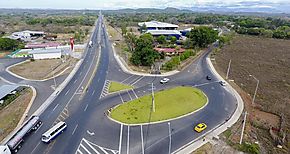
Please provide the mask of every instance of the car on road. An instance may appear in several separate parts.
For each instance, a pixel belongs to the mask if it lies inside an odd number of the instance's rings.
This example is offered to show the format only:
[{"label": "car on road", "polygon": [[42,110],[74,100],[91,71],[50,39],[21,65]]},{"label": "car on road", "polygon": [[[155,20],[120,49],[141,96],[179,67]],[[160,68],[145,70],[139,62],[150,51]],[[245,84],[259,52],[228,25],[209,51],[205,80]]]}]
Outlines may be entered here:
[{"label": "car on road", "polygon": [[195,126],[194,130],[199,133],[206,129],[207,127],[208,126],[204,123],[199,123],[199,124]]},{"label": "car on road", "polygon": [[226,83],[227,82],[223,81],[218,82],[223,86],[227,85],[226,84]]},{"label": "car on road", "polygon": [[211,77],[207,75],[206,78],[207,80],[211,80],[212,78]]},{"label": "car on road", "polygon": [[162,78],[164,79],[160,80],[160,83],[163,84],[169,82],[170,79],[166,78]]}]

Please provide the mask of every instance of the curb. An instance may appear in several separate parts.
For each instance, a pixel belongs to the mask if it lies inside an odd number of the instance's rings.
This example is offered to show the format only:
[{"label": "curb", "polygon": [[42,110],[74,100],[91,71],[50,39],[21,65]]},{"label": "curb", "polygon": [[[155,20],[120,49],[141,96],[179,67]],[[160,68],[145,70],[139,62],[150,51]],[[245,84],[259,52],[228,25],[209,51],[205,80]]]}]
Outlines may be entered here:
[{"label": "curb", "polygon": [[[192,112],[179,116],[178,117],[165,120],[152,122],[148,123],[132,124],[123,123],[114,119],[107,114],[106,115],[108,118],[109,119],[112,121],[117,123],[120,124],[127,126],[141,126],[153,124],[157,124],[166,122],[180,119],[186,117],[195,113],[201,110],[207,106],[209,101],[208,97],[207,96],[203,91],[199,89],[204,95],[206,98],[206,104],[204,105],[200,108],[196,110],[195,110]],[[124,104],[122,103],[123,104],[119,104],[115,106],[114,107],[114,108],[119,107],[117,106]]]},{"label": "curb", "polygon": [[[224,122],[218,125],[204,134],[205,135],[200,136],[196,139],[186,144],[173,152],[175,154],[179,154],[190,153],[194,151],[199,148],[205,144],[209,142],[209,140],[203,141],[203,139],[207,138],[209,139],[218,136],[230,127],[237,122],[243,111],[244,107],[244,103],[241,97],[238,93],[231,85],[227,83],[226,87],[227,87],[228,92],[232,93],[235,97],[237,101],[236,108],[234,112],[229,119],[228,119]],[[211,71],[215,74],[218,79],[223,80],[224,80],[217,72],[214,67],[208,56],[206,59],[206,60],[211,69]]]},{"label": "curb", "polygon": [[26,109],[19,122],[18,121],[18,125],[15,127],[20,127],[21,125],[24,121],[25,117],[29,116],[28,115],[28,113],[36,97],[37,93],[36,89],[33,87],[29,85],[27,86],[32,89],[33,95]]}]

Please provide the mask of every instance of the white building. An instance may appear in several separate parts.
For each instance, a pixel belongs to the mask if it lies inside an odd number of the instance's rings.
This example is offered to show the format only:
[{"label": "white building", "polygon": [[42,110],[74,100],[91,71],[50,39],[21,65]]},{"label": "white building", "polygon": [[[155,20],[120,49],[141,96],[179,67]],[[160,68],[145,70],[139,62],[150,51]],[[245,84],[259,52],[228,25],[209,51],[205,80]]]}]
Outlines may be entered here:
[{"label": "white building", "polygon": [[61,49],[40,49],[36,50],[32,50],[28,52],[29,56],[30,54],[32,58],[35,59],[46,59],[61,58]]},{"label": "white building", "polygon": [[16,32],[12,33],[12,35],[8,38],[15,39],[19,39],[25,41],[31,41],[31,39],[43,36],[44,34],[44,32],[42,31],[34,31],[24,30],[26,31]]},{"label": "white building", "polygon": [[155,21],[152,21],[148,22],[144,22],[138,23],[138,26],[141,27],[144,25],[146,26],[147,30],[178,30],[176,29],[180,26],[173,24],[167,23]]}]

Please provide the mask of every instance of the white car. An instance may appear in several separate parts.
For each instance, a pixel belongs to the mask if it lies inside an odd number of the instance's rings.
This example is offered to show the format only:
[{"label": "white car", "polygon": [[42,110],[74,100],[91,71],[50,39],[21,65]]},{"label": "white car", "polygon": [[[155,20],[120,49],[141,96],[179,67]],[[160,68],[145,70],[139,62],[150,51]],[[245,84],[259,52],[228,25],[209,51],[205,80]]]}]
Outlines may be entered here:
[{"label": "white car", "polygon": [[161,85],[162,84],[166,83],[171,79],[166,78],[162,78],[164,79],[160,80]]},{"label": "white car", "polygon": [[226,83],[227,82],[223,81],[218,82],[223,86],[227,85],[226,84]]}]

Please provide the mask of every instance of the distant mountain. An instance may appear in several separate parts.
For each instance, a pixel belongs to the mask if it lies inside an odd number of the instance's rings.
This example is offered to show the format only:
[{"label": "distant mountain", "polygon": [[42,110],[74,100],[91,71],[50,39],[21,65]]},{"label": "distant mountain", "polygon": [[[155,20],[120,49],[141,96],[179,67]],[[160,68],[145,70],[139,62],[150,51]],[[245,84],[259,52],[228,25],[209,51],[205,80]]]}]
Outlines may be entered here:
[{"label": "distant mountain", "polygon": [[143,8],[133,9],[129,8],[116,10],[106,10],[103,12],[107,12],[124,13],[137,13],[135,12],[142,13],[191,13],[192,11],[185,8],[184,9],[180,9],[171,7],[168,7],[164,9],[154,8]]}]

